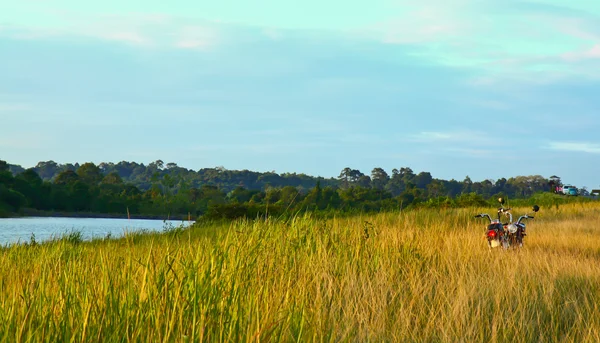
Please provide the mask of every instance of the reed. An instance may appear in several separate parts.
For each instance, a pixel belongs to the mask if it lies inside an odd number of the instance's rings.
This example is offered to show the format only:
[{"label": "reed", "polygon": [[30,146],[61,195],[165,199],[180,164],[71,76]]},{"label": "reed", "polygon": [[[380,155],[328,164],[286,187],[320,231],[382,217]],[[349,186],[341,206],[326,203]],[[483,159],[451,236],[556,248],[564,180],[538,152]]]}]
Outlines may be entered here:
[{"label": "reed", "polygon": [[[600,214],[600,204],[593,202],[543,208],[528,225],[525,247],[517,251],[489,250],[483,237],[485,223],[471,217],[487,209],[428,209],[345,218],[319,219],[303,214],[288,220],[252,221],[242,220],[230,223],[216,223],[162,233],[130,233],[122,238],[89,242],[61,239],[41,244],[13,246],[0,250],[0,340],[7,342],[148,342],[263,342],[371,342],[600,342]],[[517,208],[515,214],[523,213],[528,208]]]}]

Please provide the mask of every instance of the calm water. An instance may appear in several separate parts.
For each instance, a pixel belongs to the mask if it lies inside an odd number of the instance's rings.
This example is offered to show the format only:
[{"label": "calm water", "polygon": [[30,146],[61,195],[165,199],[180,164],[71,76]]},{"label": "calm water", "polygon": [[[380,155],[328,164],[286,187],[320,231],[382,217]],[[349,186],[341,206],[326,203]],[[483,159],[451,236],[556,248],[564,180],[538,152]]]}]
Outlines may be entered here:
[{"label": "calm water", "polygon": [[36,241],[41,242],[55,237],[59,237],[64,234],[73,231],[80,231],[84,239],[99,238],[105,237],[109,234],[114,238],[121,236],[127,231],[138,231],[143,229],[153,231],[161,231],[168,225],[179,226],[183,224],[187,226],[190,223],[179,221],[171,221],[165,222],[161,220],[123,219],[72,218],[53,218],[30,217],[26,218],[10,218],[6,219],[0,218],[0,244],[2,246],[19,242],[29,242],[32,233],[35,234]]}]

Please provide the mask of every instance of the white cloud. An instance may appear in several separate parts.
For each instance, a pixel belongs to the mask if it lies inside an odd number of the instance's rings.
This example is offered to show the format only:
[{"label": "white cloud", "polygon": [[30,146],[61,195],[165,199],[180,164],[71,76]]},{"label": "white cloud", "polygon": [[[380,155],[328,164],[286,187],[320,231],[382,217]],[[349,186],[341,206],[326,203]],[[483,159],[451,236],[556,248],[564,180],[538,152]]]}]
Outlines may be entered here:
[{"label": "white cloud", "polygon": [[553,84],[572,78],[600,79],[600,65],[584,65],[578,62],[594,63],[600,60],[600,28],[595,17],[582,11],[568,11],[571,5],[565,5],[565,10],[542,4],[533,4],[518,6],[468,0],[422,0],[416,3],[402,4],[395,19],[365,28],[369,38],[390,44],[410,45],[413,51],[409,54],[424,61],[449,67],[467,69],[477,72],[469,82],[476,86],[495,86],[506,83],[539,84]]},{"label": "white cloud", "polygon": [[[0,136],[0,152],[3,155],[24,149],[36,151],[35,150],[46,148],[52,144],[52,138],[46,133],[39,131],[31,132],[31,130],[27,132],[21,132],[13,131],[9,133],[5,132]],[[2,150],[7,149],[6,152]],[[28,137],[25,140],[24,137]]]},{"label": "white cloud", "polygon": [[590,49],[582,51],[572,52],[566,53],[561,56],[564,60],[569,61],[577,61],[593,59],[600,59],[600,43],[595,45]]},{"label": "white cloud", "polygon": [[431,154],[461,157],[492,158],[498,158],[497,154],[494,154],[493,150],[496,144],[493,137],[483,132],[468,130],[459,130],[455,131],[424,131],[408,137],[408,142],[421,143],[424,149],[426,147],[426,153]]},{"label": "white cloud", "polygon": [[111,32],[104,34],[99,34],[98,36],[107,40],[118,41],[127,43],[132,44],[142,45],[146,45],[150,43],[150,39],[144,36],[139,32],[129,32],[126,31],[122,32]]},{"label": "white cloud", "polygon": [[0,112],[16,112],[27,111],[32,109],[32,107],[26,104],[12,103],[8,103],[4,104],[0,103]]},{"label": "white cloud", "polygon": [[409,140],[416,142],[428,143],[451,142],[467,142],[477,144],[486,144],[491,143],[487,135],[479,132],[463,130],[458,131],[441,132],[437,131],[425,131],[409,136]]},{"label": "white cloud", "polygon": [[154,47],[199,48],[205,49],[219,44],[222,34],[218,25],[213,22],[193,20],[182,18],[176,18],[163,15],[91,15],[82,17],[77,13],[61,12],[53,12],[49,14],[60,18],[62,26],[50,28],[36,27],[4,27],[0,31],[0,35],[16,39],[45,39],[53,37],[81,37],[118,42],[138,46]]},{"label": "white cloud", "polygon": [[263,35],[275,41],[279,41],[283,39],[285,36],[283,32],[283,30],[279,30],[271,28],[267,28],[262,30]]},{"label": "white cloud", "polygon": [[187,26],[182,28],[177,32],[174,46],[179,48],[190,49],[205,49],[217,44],[218,38],[218,34],[214,28],[207,26]]},{"label": "white cloud", "polygon": [[288,142],[273,144],[275,143],[260,143],[248,144],[244,143],[230,144],[219,144],[217,145],[211,144],[191,146],[188,150],[195,153],[202,152],[217,152],[226,154],[243,152],[250,154],[289,154],[294,151],[310,149],[321,149],[330,146],[327,142],[315,141],[308,142],[302,141],[286,141]]},{"label": "white cloud", "polygon": [[[453,153],[458,153],[459,155],[463,155],[480,158],[497,158],[498,154],[492,150],[480,149],[458,148],[447,148],[442,150],[447,151]],[[505,157],[507,156],[502,156]]]},{"label": "white cloud", "polygon": [[600,144],[591,143],[587,142],[550,142],[547,147],[548,149],[562,151],[578,152],[582,152],[596,154],[600,154]]},{"label": "white cloud", "polygon": [[554,21],[554,25],[555,29],[562,33],[575,38],[590,41],[596,41],[600,40],[600,33],[589,22],[581,18],[565,17],[560,18],[556,18]]},{"label": "white cloud", "polygon": [[453,134],[438,132],[422,132],[418,134],[414,136],[413,136],[415,140],[426,141],[433,141],[448,140],[452,140],[456,138]]},{"label": "white cloud", "polygon": [[394,44],[406,44],[432,42],[443,40],[460,38],[463,33],[468,33],[471,28],[471,23],[465,20],[460,12],[465,8],[460,8],[459,4],[466,1],[460,0],[447,0],[446,2],[428,1],[421,2],[417,5],[411,5],[405,4],[399,9],[402,14],[393,19],[378,23],[369,27],[364,28],[361,35],[366,35],[380,40],[385,43]]}]

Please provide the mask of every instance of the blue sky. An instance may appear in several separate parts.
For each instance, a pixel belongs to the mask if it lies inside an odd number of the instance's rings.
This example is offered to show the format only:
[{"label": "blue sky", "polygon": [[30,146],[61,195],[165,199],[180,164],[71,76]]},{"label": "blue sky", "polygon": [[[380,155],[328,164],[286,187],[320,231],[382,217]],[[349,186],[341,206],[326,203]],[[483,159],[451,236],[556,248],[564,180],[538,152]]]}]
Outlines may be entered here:
[{"label": "blue sky", "polygon": [[400,0],[348,1],[219,1],[209,2],[187,1],[49,1],[25,0],[0,5],[0,158],[29,168],[42,160],[73,162],[134,161],[148,163],[158,159],[194,169],[219,166],[260,171],[299,172],[328,177],[337,175],[346,166],[368,173],[376,166],[388,170],[410,166],[415,172],[428,171],[438,178],[463,180],[467,175],[477,181],[522,175],[561,176],[565,182],[590,188],[600,188],[600,40],[600,1],[522,1],[426,0],[417,2]]}]

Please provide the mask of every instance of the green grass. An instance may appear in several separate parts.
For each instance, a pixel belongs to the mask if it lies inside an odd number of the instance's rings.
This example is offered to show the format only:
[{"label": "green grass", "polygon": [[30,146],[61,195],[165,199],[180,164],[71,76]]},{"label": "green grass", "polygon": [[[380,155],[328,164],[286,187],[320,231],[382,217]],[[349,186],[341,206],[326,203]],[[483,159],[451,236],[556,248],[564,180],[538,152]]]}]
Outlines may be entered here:
[{"label": "green grass", "polygon": [[[246,221],[206,224],[200,227],[156,233],[131,233],[121,239],[86,242],[67,236],[45,244],[13,246],[0,250],[0,340],[8,342],[197,342],[201,341],[270,342],[585,342],[600,341],[600,206],[596,202],[543,208],[529,224],[524,248],[518,251],[489,250],[483,238],[485,222],[471,217],[483,209],[421,210],[347,218],[315,219],[306,214],[286,221]],[[515,209],[515,216],[528,209]]]}]

